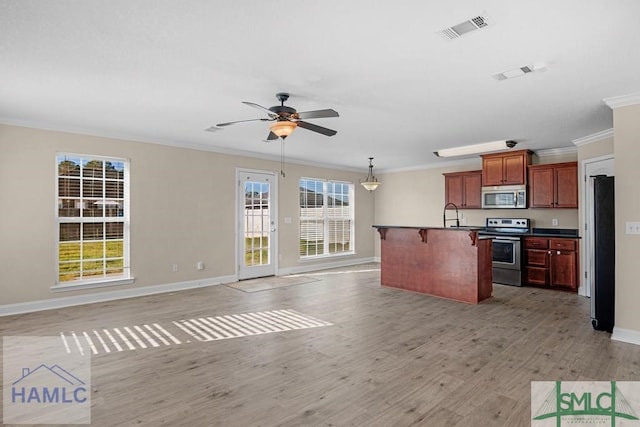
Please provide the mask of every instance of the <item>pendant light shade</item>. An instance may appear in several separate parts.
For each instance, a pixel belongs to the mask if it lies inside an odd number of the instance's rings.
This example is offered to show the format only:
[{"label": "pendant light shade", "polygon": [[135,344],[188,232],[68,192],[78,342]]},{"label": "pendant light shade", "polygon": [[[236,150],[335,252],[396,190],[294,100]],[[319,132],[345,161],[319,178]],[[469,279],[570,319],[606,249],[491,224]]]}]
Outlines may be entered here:
[{"label": "pendant light shade", "polygon": [[291,135],[297,126],[296,123],[286,120],[279,120],[270,125],[270,129],[274,134],[283,139]]},{"label": "pendant light shade", "polygon": [[367,177],[365,181],[360,184],[366,189],[371,192],[377,189],[378,187],[381,183],[377,180],[373,174],[373,167],[372,163],[373,157],[369,157],[369,169]]}]

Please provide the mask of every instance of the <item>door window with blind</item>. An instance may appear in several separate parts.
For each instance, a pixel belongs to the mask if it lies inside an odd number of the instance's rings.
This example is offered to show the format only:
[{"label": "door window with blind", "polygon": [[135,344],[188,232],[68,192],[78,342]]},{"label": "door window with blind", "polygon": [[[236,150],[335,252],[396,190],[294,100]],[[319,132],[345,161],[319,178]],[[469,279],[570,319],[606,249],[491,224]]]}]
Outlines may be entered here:
[{"label": "door window with blind", "polygon": [[354,253],[354,217],[353,200],[354,188],[352,183],[322,180],[323,179],[302,178],[299,185],[300,197],[300,258],[350,254]]},{"label": "door window with blind", "polygon": [[129,279],[129,203],[128,199],[129,173],[127,160],[68,154],[58,154],[57,159],[57,200],[56,219],[58,230],[58,264],[57,285],[66,285],[113,281],[120,279]]}]

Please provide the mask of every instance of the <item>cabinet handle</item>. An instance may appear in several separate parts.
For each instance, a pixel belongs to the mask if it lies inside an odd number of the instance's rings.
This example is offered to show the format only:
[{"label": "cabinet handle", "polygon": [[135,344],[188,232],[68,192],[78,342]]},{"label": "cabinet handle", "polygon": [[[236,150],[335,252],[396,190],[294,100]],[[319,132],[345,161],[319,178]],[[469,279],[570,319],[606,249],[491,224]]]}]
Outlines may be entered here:
[{"label": "cabinet handle", "polygon": [[552,253],[552,251],[548,251],[548,254],[551,255]]},{"label": "cabinet handle", "polygon": [[560,255],[560,251],[556,251],[558,252],[555,254]]}]

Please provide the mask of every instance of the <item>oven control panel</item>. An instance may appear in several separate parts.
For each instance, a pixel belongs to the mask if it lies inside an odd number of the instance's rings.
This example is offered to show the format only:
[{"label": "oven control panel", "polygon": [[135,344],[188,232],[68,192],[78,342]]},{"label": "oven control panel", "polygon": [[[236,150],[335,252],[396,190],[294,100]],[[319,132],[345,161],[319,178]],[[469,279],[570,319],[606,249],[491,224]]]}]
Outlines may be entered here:
[{"label": "oven control panel", "polygon": [[521,228],[528,229],[530,226],[530,218],[486,218],[486,226],[490,228]]}]

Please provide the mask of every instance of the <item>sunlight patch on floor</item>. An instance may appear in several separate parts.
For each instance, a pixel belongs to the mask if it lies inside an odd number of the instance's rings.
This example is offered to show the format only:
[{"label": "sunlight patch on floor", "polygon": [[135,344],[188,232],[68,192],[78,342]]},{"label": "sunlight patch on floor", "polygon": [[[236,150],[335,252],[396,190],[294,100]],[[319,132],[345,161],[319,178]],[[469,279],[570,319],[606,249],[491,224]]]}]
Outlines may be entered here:
[{"label": "sunlight patch on floor", "polygon": [[78,352],[82,355],[89,353],[94,355],[183,344],[194,341],[203,342],[271,333],[328,326],[333,324],[292,310],[273,310],[249,313],[233,314],[221,316],[186,319],[171,322],[172,326],[166,328],[157,323],[110,328],[96,329],[79,333],[72,331],[65,333],[61,332],[60,337],[67,353]]}]

